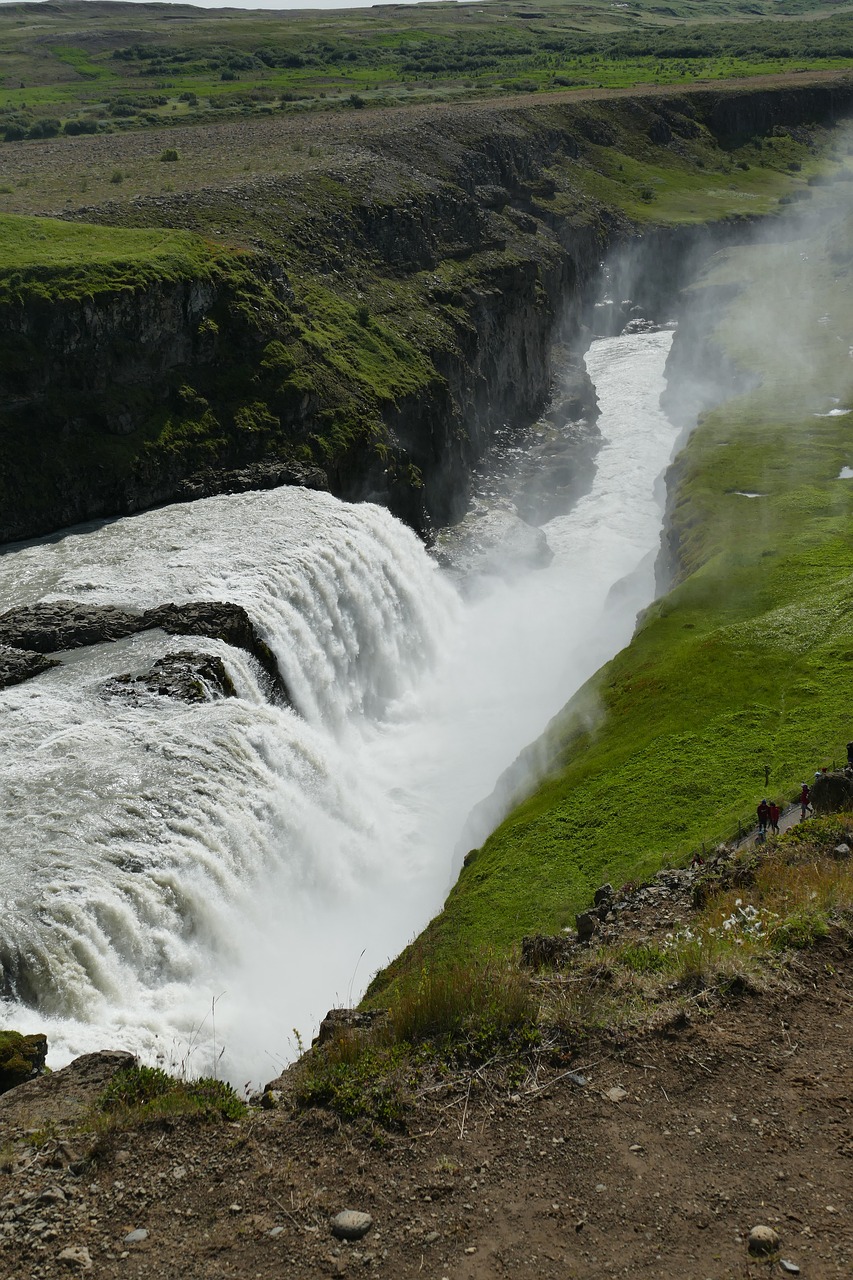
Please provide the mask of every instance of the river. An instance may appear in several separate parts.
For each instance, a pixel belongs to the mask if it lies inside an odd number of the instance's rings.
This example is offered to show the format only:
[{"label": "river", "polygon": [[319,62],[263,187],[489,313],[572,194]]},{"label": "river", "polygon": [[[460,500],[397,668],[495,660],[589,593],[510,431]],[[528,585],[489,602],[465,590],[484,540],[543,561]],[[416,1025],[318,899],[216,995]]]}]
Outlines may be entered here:
[{"label": "river", "polygon": [[[46,598],[141,607],[196,598],[244,604],[277,656],[297,709],[271,706],[251,658],[218,642],[151,633],[70,653],[61,667],[0,693],[0,806],[3,812],[0,955],[7,999],[0,1006],[0,1025],[48,1032],[53,1067],[91,1048],[126,1047],[180,1072],[225,1074],[238,1085],[274,1077],[330,1006],[356,1000],[374,971],[405,945],[440,907],[460,857],[459,841],[488,834],[465,822],[513,760],[589,675],[630,639],[637,610],[650,601],[663,506],[662,476],[677,433],[657,407],[671,332],[596,340],[586,360],[601,403],[602,446],[592,489],[572,510],[544,527],[555,557],[549,567],[509,579],[491,578],[463,598],[410,532],[379,507],[345,505],[327,495],[294,488],[227,496],[165,508],[6,550],[0,558],[0,610]],[[238,697],[188,705],[151,695],[132,702],[103,693],[109,675],[146,670],[155,658],[183,648],[222,655],[237,686]]]}]

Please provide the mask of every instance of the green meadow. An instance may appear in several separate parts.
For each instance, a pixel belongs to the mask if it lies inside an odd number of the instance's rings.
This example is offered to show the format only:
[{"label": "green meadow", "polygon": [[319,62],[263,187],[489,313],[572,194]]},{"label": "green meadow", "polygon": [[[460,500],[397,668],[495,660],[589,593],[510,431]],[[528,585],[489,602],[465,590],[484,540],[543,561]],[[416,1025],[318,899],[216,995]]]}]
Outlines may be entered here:
[{"label": "green meadow", "polygon": [[229,256],[224,248],[190,232],[166,229],[123,229],[50,219],[0,214],[0,303],[22,303],[35,297],[59,301],[92,296],[100,292],[138,289],[155,280],[204,279]]},{"label": "green meadow", "polygon": [[76,0],[64,5],[18,4],[0,6],[0,140],[33,140],[68,133],[118,132],[220,117],[381,106],[420,101],[474,99],[488,95],[680,84],[819,69],[842,70],[853,65],[853,5],[801,0],[658,5],[642,2],[622,6],[597,0],[578,6],[555,0],[541,4],[431,4],[338,11],[221,11],[152,4],[116,5]]}]

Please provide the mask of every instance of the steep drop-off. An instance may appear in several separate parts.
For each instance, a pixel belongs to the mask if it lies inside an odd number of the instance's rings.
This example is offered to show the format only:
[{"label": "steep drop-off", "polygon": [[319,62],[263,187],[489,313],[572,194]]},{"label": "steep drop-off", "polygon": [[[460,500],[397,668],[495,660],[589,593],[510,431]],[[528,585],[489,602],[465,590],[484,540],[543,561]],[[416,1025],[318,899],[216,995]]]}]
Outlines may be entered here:
[{"label": "steep drop-off", "polygon": [[[326,483],[342,497],[383,501],[418,530],[456,519],[465,511],[472,467],[503,423],[528,424],[541,411],[551,387],[551,344],[556,337],[580,350],[605,255],[622,245],[613,288],[653,314],[670,304],[696,254],[742,237],[746,225],[805,179],[821,130],[849,108],[851,87],[843,82],[802,89],[710,92],[548,106],[402,111],[371,117],[356,145],[342,138],[336,157],[298,175],[84,209],[65,217],[102,224],[107,249],[115,228],[160,228],[197,233],[196,250],[216,256],[203,279],[186,270],[143,279],[92,271],[84,254],[67,269],[40,270],[38,256],[0,272],[0,511],[0,541],[35,535],[84,518],[132,511],[163,501],[242,485],[223,473],[261,462],[272,467],[264,482]],[[580,415],[594,413],[590,387],[578,365],[575,401]],[[133,265],[133,250],[115,248],[113,266]],[[62,232],[45,223],[45,247]]]}]

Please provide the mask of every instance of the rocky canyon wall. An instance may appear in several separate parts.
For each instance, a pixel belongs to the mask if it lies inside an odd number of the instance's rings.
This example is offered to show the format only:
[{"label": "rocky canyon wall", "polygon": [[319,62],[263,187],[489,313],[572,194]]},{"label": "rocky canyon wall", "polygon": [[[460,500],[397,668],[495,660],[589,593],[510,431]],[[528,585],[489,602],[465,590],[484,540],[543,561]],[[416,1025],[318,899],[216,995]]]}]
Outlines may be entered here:
[{"label": "rocky canyon wall", "polygon": [[[553,341],[580,352],[606,257],[613,262],[612,287],[662,319],[698,258],[744,234],[749,216],[678,226],[638,220],[600,181],[605,152],[698,167],[752,136],[831,123],[850,108],[849,85],[797,91],[711,92],[586,103],[385,113],[365,130],[358,148],[299,175],[77,210],[69,216],[109,226],[186,228],[240,248],[239,256],[205,280],[157,281],[143,288],[65,300],[22,297],[0,306],[0,541],[37,535],[76,521],[226,489],[290,481],[329,486],[342,497],[383,501],[420,531],[459,518],[467,503],[471,470],[505,422],[530,423],[541,411],[551,390]],[[577,412],[594,413],[594,399],[577,357]]]}]

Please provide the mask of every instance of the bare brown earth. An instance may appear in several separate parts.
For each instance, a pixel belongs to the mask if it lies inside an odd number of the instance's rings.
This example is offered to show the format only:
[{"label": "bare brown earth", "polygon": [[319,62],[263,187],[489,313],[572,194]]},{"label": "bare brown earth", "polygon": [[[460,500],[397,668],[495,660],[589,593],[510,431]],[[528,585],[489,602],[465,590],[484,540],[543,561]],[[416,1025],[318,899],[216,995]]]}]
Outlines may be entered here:
[{"label": "bare brown earth", "polygon": [[[634,1276],[689,1280],[782,1276],[781,1258],[810,1280],[853,1275],[853,1067],[853,964],[848,938],[838,934],[771,974],[764,992],[726,1000],[700,992],[690,1010],[633,1036],[601,1033],[562,1063],[544,1057],[520,1078],[506,1060],[441,1079],[413,1102],[405,1133],[370,1132],[320,1111],[256,1110],[238,1124],[179,1123],[119,1133],[97,1148],[74,1127],[118,1062],[96,1057],[7,1093],[0,1103],[0,1276],[12,1280],[84,1274],[102,1277],[304,1277],[368,1275],[469,1280]],[[622,923],[622,936],[637,939],[672,929],[689,916],[688,893],[658,880]],[[362,1242],[341,1244],[330,1234],[330,1217],[345,1207],[370,1213],[374,1226]],[[781,1251],[768,1260],[749,1256],[745,1236],[756,1223],[771,1226],[781,1235]],[[138,1228],[150,1234],[137,1244],[124,1239]]]},{"label": "bare brown earth", "polygon": [[[46,214],[96,205],[108,200],[123,200],[241,182],[261,176],[292,175],[340,167],[370,159],[377,144],[387,137],[425,129],[442,117],[457,116],[470,126],[533,109],[542,111],[568,103],[642,97],[689,96],[696,93],[735,94],[747,89],[773,89],[844,82],[850,78],[836,69],[710,82],[696,81],[690,86],[637,85],[624,90],[590,89],[489,99],[467,104],[439,103],[355,111],[311,112],[131,132],[8,143],[0,145],[0,212]],[[179,162],[163,163],[159,158],[165,149],[178,150]]]}]

